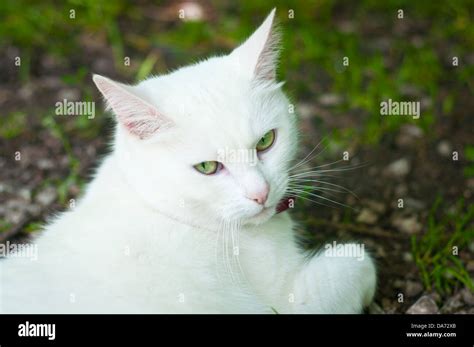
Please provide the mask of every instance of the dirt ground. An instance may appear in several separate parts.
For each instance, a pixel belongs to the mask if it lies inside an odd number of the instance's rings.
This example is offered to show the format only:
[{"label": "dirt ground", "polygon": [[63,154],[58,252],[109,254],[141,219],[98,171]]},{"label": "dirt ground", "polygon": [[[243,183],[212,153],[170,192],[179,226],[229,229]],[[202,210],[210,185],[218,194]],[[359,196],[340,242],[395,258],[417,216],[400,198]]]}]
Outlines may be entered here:
[{"label": "dirt ground", "polygon": [[[460,91],[450,117],[444,117],[439,105],[435,105],[435,120],[428,130],[408,122],[395,131],[386,132],[376,144],[369,144],[356,138],[347,146],[338,147],[333,144],[303,167],[308,168],[340,160],[343,151],[348,151],[351,160],[329,167],[343,169],[353,166],[361,166],[350,170],[336,171],[329,181],[350,190],[353,194],[342,193],[330,198],[350,206],[346,207],[326,201],[319,205],[299,198],[291,215],[302,224],[298,231],[305,240],[305,247],[314,248],[333,240],[357,240],[363,243],[376,259],[378,270],[378,287],[375,302],[369,313],[474,313],[474,293],[460,283],[452,284],[450,292],[440,293],[424,283],[413,253],[413,238],[418,239],[429,232],[431,217],[441,218],[445,212],[454,212],[461,198],[465,207],[472,206],[474,179],[462,174],[469,162],[464,157],[464,149],[473,143],[474,120],[470,113],[474,108],[474,100],[468,88]],[[94,129],[78,129],[74,119],[56,119],[62,126],[55,126],[53,117],[48,117],[52,105],[59,100],[84,98],[83,85],[93,88],[89,77],[83,78],[76,84],[67,82],[60,76],[77,71],[82,66],[120,80],[120,74],[111,63],[114,54],[103,37],[83,37],[80,55],[73,56],[66,65],[45,52],[34,56],[31,65],[31,77],[26,81],[18,80],[17,73],[9,62],[18,54],[18,49],[12,46],[5,49],[5,54],[0,57],[0,103],[3,114],[16,119],[8,121],[11,136],[0,136],[0,241],[29,239],[37,234],[41,223],[58,211],[64,210],[78,196],[102,156],[106,154],[113,126],[112,119],[100,116]],[[334,132],[349,128],[362,132],[368,114],[352,108],[344,117],[336,117],[339,95],[330,90],[329,81],[322,77],[297,98],[296,107],[302,136],[300,158],[304,157],[323,139],[331,139]],[[459,251],[459,257],[470,277],[474,279],[474,240],[470,239]],[[300,70],[286,73],[291,79],[307,82],[303,64]],[[362,33],[372,44],[370,33],[375,21],[361,26]],[[427,29],[413,22],[404,32],[423,33]],[[441,195],[442,201],[438,210],[432,213],[431,209]],[[444,226],[446,234],[452,233],[454,228],[451,221]],[[440,97],[453,86],[447,82],[440,90]],[[171,59],[166,49],[161,49],[162,59]],[[101,99],[95,90],[91,97],[96,101]],[[345,15],[341,15],[339,24],[346,23]],[[458,160],[453,160],[453,152],[460,154]],[[472,218],[467,224],[472,229]],[[403,199],[402,209],[399,200]]]}]

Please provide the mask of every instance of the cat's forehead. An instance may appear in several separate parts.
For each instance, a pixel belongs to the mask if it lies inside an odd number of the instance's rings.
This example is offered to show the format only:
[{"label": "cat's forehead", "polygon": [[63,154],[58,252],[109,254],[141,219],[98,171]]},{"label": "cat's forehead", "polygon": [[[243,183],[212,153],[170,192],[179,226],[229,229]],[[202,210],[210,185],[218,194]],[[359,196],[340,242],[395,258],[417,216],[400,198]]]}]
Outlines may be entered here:
[{"label": "cat's forehead", "polygon": [[160,112],[172,119],[181,127],[204,134],[212,133],[217,137],[221,137],[229,143],[235,140],[245,143],[254,140],[256,136],[261,136],[263,132],[270,129],[276,120],[277,114],[274,109],[278,106],[272,104],[272,98],[254,87],[250,81],[239,75],[238,70],[220,57],[213,60],[208,61],[184,68],[168,75],[151,79],[143,83],[142,89]]}]

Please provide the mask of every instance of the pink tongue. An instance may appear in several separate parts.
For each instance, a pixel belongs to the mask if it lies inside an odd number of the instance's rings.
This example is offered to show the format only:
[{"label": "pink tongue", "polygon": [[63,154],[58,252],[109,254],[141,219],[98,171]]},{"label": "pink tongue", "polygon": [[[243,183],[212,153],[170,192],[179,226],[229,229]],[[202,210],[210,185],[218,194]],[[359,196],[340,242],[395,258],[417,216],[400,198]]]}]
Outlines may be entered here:
[{"label": "pink tongue", "polygon": [[286,197],[279,201],[279,202],[276,208],[276,212],[279,213],[283,212],[289,208],[290,207],[290,203],[293,207],[296,199],[295,197]]}]

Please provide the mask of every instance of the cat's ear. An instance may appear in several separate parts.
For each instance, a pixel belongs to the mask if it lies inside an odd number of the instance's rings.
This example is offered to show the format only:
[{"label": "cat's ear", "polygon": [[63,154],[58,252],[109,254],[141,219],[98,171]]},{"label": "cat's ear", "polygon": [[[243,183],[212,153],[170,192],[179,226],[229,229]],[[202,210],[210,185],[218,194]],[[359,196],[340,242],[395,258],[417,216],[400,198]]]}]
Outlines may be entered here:
[{"label": "cat's ear", "polygon": [[94,74],[93,80],[97,87],[103,95],[106,100],[108,108],[112,109],[116,116],[119,123],[127,129],[129,133],[141,139],[145,139],[149,138],[156,133],[159,129],[163,129],[172,126],[173,122],[164,116],[152,105],[138,96],[135,91],[134,87],[119,83],[102,76]]},{"label": "cat's ear", "polygon": [[276,80],[276,71],[279,54],[279,46],[281,36],[279,30],[275,26],[274,18],[275,14],[275,7],[256,31],[240,46],[235,49],[230,56],[237,58],[242,69],[246,69],[251,73],[254,78],[262,80]]}]

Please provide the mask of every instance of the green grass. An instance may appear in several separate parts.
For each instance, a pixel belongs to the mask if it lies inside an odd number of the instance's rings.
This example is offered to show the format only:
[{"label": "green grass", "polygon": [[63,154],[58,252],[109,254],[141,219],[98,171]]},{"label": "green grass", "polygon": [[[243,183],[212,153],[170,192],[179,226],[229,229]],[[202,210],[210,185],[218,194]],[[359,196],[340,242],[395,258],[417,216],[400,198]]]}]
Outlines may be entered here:
[{"label": "green grass", "polygon": [[39,222],[30,222],[28,225],[27,224],[23,230],[23,231],[27,233],[33,233],[41,230],[41,229],[44,224]]},{"label": "green grass", "polygon": [[454,289],[460,286],[465,286],[474,292],[474,283],[458,254],[466,249],[471,242],[474,242],[474,230],[473,226],[474,210],[474,205],[465,206],[464,202],[461,199],[457,204],[454,211],[444,211],[445,206],[442,206],[442,199],[438,197],[429,214],[425,233],[420,237],[412,236],[412,251],[415,262],[419,270],[423,284],[428,291],[434,290],[443,296],[452,293]]},{"label": "green grass", "polygon": [[5,220],[4,219],[0,219],[0,234],[10,229],[13,225]]},{"label": "green grass", "polygon": [[20,135],[25,129],[27,122],[27,117],[26,113],[19,111],[15,111],[3,117],[2,124],[0,128],[0,137],[7,139],[12,139]]},{"label": "green grass", "polygon": [[[323,91],[343,95],[343,103],[334,110],[334,117],[343,116],[352,111],[359,110],[361,115],[360,129],[346,129],[335,134],[342,142],[353,141],[374,144],[379,143],[384,133],[396,131],[404,123],[411,122],[428,131],[439,114],[450,117],[457,102],[459,91],[468,87],[472,92],[474,66],[465,64],[464,57],[474,45],[474,25],[472,19],[472,2],[463,0],[441,4],[403,0],[378,2],[373,0],[364,0],[356,5],[345,3],[343,7],[350,12],[355,27],[353,33],[339,30],[334,21],[340,10],[342,2],[333,0],[299,2],[283,0],[277,3],[277,14],[284,30],[283,48],[279,73],[281,78],[288,80],[287,89],[298,100],[316,98],[312,86],[324,79]],[[89,0],[68,0],[59,4],[51,1],[36,2],[28,0],[5,0],[0,3],[0,12],[3,16],[0,28],[0,42],[19,47],[23,63],[18,71],[21,82],[29,79],[32,62],[40,54],[47,53],[67,62],[81,52],[81,37],[90,36],[104,38],[105,44],[111,49],[116,70],[127,79],[139,81],[152,74],[163,73],[175,67],[193,62],[211,54],[228,52],[251,33],[275,4],[269,1],[256,1],[246,2],[236,7],[230,2],[210,1],[217,14],[215,20],[198,22],[177,22],[171,26],[152,22],[146,15],[147,7],[132,5],[123,0],[108,2]],[[408,117],[380,118],[379,103],[388,98],[410,101],[413,97],[403,95],[402,86],[414,86],[427,98],[435,101],[423,111],[420,120],[412,120]],[[415,46],[408,38],[414,35],[397,35],[391,32],[398,22],[394,15],[399,8],[404,9],[406,20],[428,26],[419,47]],[[375,30],[375,38],[390,38],[390,50],[386,53],[367,45],[373,39],[367,40],[363,32],[364,26],[371,17],[384,24],[382,32]],[[84,99],[91,97],[90,66],[73,66],[73,75],[65,75],[63,81],[79,82]],[[82,132],[90,129],[91,137],[100,126],[100,122],[87,122],[79,118],[77,126]],[[448,61],[451,55],[460,56],[460,65],[456,68],[449,67]],[[449,58],[438,50],[440,41],[449,43]],[[133,63],[131,67],[123,67],[124,56],[131,56]],[[350,67],[340,67],[343,56],[350,57]],[[441,94],[439,87],[444,83],[455,83]],[[294,19],[287,18],[289,9],[294,10]],[[171,57],[167,63],[163,57],[163,50]],[[75,19],[70,18],[70,9],[75,9]]]},{"label": "green grass", "polygon": [[55,117],[54,112],[50,112],[44,116],[42,121],[42,125],[50,131],[52,135],[60,140],[63,145],[64,149],[69,160],[69,164],[70,170],[68,176],[64,179],[63,179],[56,185],[58,194],[59,202],[64,205],[67,201],[69,188],[73,185],[81,185],[81,182],[79,169],[80,163],[78,158],[74,155],[71,144],[68,138],[64,132],[62,126],[57,121]]},{"label": "green grass", "polygon": [[469,145],[464,149],[464,153],[467,164],[464,169],[464,175],[466,178],[470,178],[474,177],[474,146],[470,145]]}]

